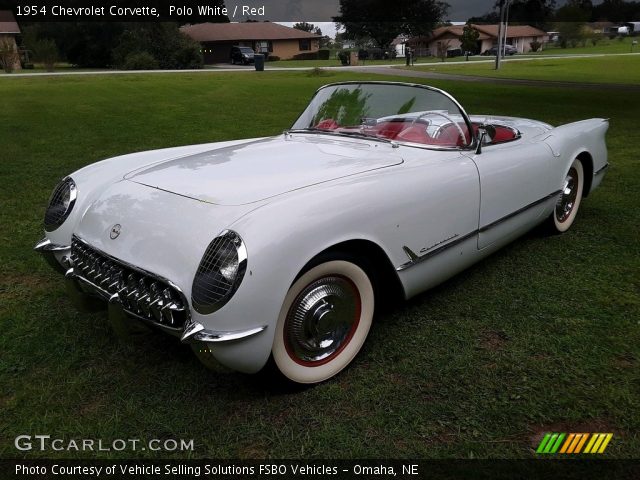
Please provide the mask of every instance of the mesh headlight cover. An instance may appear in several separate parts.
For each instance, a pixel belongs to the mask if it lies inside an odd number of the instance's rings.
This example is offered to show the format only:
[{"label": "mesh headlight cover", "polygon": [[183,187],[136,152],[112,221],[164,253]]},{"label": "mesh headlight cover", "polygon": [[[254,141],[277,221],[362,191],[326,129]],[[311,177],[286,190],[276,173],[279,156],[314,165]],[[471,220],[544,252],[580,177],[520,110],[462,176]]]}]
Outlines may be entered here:
[{"label": "mesh headlight cover", "polygon": [[46,231],[53,231],[63,224],[71,212],[76,201],[77,191],[75,183],[70,177],[66,177],[56,186],[49,200],[48,206],[45,213],[44,224]]},{"label": "mesh headlight cover", "polygon": [[227,230],[223,232],[211,242],[205,252],[195,275],[192,287],[192,301],[194,309],[201,314],[210,314],[222,308],[232,297],[237,290],[245,274],[247,262],[247,252],[244,243],[239,235],[235,232]]}]

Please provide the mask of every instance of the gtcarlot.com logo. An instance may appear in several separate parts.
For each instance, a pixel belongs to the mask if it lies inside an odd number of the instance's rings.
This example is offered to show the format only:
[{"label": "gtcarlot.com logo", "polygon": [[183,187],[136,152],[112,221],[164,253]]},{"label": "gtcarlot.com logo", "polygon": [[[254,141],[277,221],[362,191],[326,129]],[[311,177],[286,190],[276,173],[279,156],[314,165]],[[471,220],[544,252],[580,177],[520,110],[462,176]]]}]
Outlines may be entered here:
[{"label": "gtcarlot.com logo", "polygon": [[536,451],[537,454],[603,454],[613,436],[613,433],[546,433],[542,439]]},{"label": "gtcarlot.com logo", "polygon": [[143,440],[135,438],[106,440],[89,438],[79,439],[74,439],[52,438],[51,435],[20,435],[15,438],[14,443],[16,449],[22,451],[29,451],[33,450],[44,451],[123,451],[127,450],[134,451],[142,450],[161,451],[194,451],[194,440],[174,439],[157,439]]}]

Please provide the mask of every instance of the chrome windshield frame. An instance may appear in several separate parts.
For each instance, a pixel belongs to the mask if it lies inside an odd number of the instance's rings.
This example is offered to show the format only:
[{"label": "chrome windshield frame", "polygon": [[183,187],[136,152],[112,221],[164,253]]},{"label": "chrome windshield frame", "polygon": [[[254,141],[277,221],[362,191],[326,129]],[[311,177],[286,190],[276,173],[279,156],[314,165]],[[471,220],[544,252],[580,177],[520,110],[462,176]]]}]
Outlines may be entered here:
[{"label": "chrome windshield frame", "polygon": [[[441,94],[451,101],[459,110],[462,117],[469,131],[471,140],[470,144],[462,147],[453,146],[449,147],[447,146],[427,145],[418,143],[399,140],[392,140],[371,136],[361,135],[363,136],[349,135],[352,139],[358,139],[376,141],[409,147],[440,151],[471,151],[477,148],[478,139],[474,132],[470,118],[466,111],[458,101],[449,93],[441,89],[427,85],[403,82],[383,81],[345,81],[328,84],[318,88],[304,109],[298,116],[292,125],[295,125],[302,116],[316,96],[324,89],[345,85],[381,85],[411,87],[423,89]],[[335,136],[341,136],[329,130],[315,129],[301,129],[292,127],[284,132],[285,134],[298,133],[304,133],[323,134]]]}]

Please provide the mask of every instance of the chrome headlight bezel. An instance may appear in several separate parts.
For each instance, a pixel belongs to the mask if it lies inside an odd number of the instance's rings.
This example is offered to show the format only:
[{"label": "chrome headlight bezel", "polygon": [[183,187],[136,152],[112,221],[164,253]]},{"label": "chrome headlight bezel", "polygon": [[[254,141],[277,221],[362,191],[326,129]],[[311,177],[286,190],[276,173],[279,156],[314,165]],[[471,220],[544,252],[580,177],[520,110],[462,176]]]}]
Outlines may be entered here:
[{"label": "chrome headlight bezel", "polygon": [[77,187],[74,181],[71,177],[67,176],[62,179],[54,189],[49,199],[45,213],[44,220],[44,227],[46,232],[50,232],[54,231],[58,228],[66,221],[73,209],[77,198]]},{"label": "chrome headlight bezel", "polygon": [[222,308],[234,296],[242,281],[246,272],[248,258],[246,246],[239,234],[231,230],[225,230],[210,242],[200,262],[192,283],[191,299],[194,310],[201,314],[211,314]]}]

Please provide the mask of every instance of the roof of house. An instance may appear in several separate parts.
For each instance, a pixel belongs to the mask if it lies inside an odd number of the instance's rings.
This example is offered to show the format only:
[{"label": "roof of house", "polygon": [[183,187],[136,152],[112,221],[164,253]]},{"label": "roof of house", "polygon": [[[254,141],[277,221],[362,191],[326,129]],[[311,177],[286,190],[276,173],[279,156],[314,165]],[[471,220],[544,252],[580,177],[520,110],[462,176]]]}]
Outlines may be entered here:
[{"label": "roof of house", "polygon": [[406,35],[399,35],[391,42],[391,46],[401,45],[407,42],[408,38]]},{"label": "roof of house", "polygon": [[[507,38],[526,37],[534,37],[547,35],[544,31],[534,27],[526,25],[524,26],[512,25],[508,25],[507,30]],[[493,38],[497,38],[498,35],[499,25],[473,25],[474,28],[480,32],[488,35]]]},{"label": "roof of house", "polygon": [[[463,33],[465,25],[452,25],[450,26],[445,26],[435,29],[429,37],[418,37],[411,39],[411,43],[423,41],[431,42],[440,38],[444,38],[448,37],[459,38]],[[522,26],[510,25],[507,29],[507,38],[534,37],[547,35],[547,33],[541,30],[531,26]],[[496,39],[498,36],[499,25],[480,25],[472,24],[472,27],[480,33],[478,40]]]},{"label": "roof of house", "polygon": [[320,36],[304,31],[269,22],[247,22],[243,23],[205,23],[185,26],[180,28],[182,31],[198,42],[220,41],[263,40],[273,40],[306,39],[320,38]]},{"label": "roof of house", "polygon": [[[428,40],[434,40],[448,35],[451,36],[458,37],[462,36],[465,26],[466,25],[454,25],[448,26],[440,27],[434,30]],[[477,28],[476,29],[480,33],[479,40],[483,40],[487,39],[491,37]]]},{"label": "roof of house", "polygon": [[14,17],[12,12],[9,10],[0,10],[0,33],[3,34],[9,33],[13,34],[17,34],[21,33],[18,25]]}]

